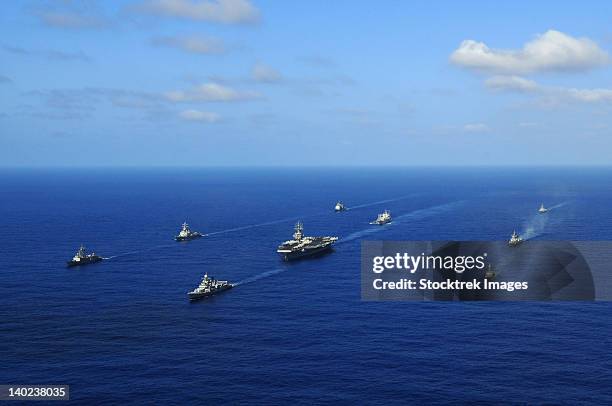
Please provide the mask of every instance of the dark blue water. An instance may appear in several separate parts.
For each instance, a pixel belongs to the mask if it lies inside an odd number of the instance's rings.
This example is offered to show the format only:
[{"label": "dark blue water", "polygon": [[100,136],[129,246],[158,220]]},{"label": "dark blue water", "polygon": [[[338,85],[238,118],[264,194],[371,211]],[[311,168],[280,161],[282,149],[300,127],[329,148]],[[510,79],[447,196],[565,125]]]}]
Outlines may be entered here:
[{"label": "dark blue water", "polygon": [[[612,170],[608,169],[437,169],[85,170],[5,170],[0,173],[0,383],[31,384],[71,384],[71,399],[88,404],[142,403],[146,404],[229,403],[306,404],[339,402],[383,404],[466,402],[567,403],[612,403],[612,306],[608,303],[466,303],[360,302],[360,240],[505,240],[514,229],[534,239],[612,240]],[[275,246],[290,237],[294,221],[302,219],[307,234],[341,236],[336,252],[313,260],[284,264],[275,256]],[[190,305],[185,293],[196,286],[204,272],[240,283],[233,291]],[[63,266],[82,242],[110,260],[82,268],[67,269]],[[210,236],[188,243],[171,241],[184,220]],[[384,208],[392,211],[395,222],[382,228],[367,225]],[[545,223],[534,214],[541,202],[554,207]],[[337,215],[331,211],[338,198],[354,209]]]}]

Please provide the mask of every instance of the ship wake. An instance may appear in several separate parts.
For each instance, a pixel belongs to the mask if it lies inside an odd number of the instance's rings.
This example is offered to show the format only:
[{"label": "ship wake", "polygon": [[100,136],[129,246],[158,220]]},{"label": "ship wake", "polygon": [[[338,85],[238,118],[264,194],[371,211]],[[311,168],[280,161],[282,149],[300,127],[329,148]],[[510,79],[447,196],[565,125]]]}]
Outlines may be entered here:
[{"label": "ship wake", "polygon": [[217,231],[205,234],[203,236],[211,236],[221,234],[251,229],[254,228],[283,223],[291,221],[295,221],[304,218],[311,217],[312,215],[308,216],[304,216],[300,217],[298,216],[292,217],[271,221],[255,224],[237,227],[224,230]]},{"label": "ship wake", "polygon": [[162,244],[164,245],[159,245],[151,247],[138,250],[131,251],[115,255],[107,257],[103,257],[104,260],[109,260],[138,254],[150,251],[156,250],[162,248],[167,248],[172,247],[176,244]]},{"label": "ship wake", "polygon": [[394,198],[372,202],[359,205],[352,206],[347,208],[347,210],[352,210],[369,207],[392,202],[398,201],[417,196],[414,194],[410,194],[412,195],[408,195]]},{"label": "ship wake", "polygon": [[259,280],[265,278],[281,273],[287,270],[287,268],[278,268],[272,270],[266,271],[256,275],[244,279],[234,284],[234,286],[238,286],[254,282]]},{"label": "ship wake", "polygon": [[[254,224],[216,231],[204,234],[204,236],[211,236],[239,231],[247,230],[255,228],[284,223],[291,221],[295,221],[330,214],[330,211],[316,213],[302,216],[296,216]],[[350,207],[346,210],[351,210],[373,206],[405,199],[416,196],[413,194],[394,198],[377,201]]]},{"label": "ship wake", "polygon": [[535,238],[543,235],[548,221],[548,216],[543,216],[538,214],[538,215],[532,217],[524,226],[524,231],[520,236],[523,240],[527,240]]},{"label": "ship wake", "polygon": [[392,222],[381,226],[371,226],[367,228],[350,234],[337,243],[340,244],[356,240],[362,237],[380,232],[389,227],[393,227],[394,225],[401,224],[408,220],[416,220],[431,217],[451,210],[464,203],[464,201],[457,201],[434,206],[413,211],[393,218]]},{"label": "ship wake", "polygon": [[556,205],[552,206],[548,208],[549,211],[552,210],[560,208],[565,206],[570,203],[567,201],[560,203]]},{"label": "ship wake", "polygon": [[[527,240],[535,238],[541,236],[545,234],[545,230],[548,223],[551,219],[547,214],[536,214],[529,219],[524,225],[523,229],[524,229],[520,236],[523,240]],[[549,212],[553,210],[561,208],[567,205],[569,202],[566,201],[555,205],[548,208]]]}]

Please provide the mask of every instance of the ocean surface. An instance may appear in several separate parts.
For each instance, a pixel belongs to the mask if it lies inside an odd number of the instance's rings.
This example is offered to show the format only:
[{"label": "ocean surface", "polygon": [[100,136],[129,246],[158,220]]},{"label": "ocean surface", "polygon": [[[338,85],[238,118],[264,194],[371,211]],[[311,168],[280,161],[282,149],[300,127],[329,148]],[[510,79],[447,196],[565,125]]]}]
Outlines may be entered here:
[{"label": "ocean surface", "polygon": [[[360,298],[360,244],[362,240],[506,240],[514,228],[526,238],[545,240],[612,240],[612,169],[557,168],[397,169],[174,169],[0,170],[0,384],[69,384],[71,399],[82,404],[322,404],[438,404],[447,403],[612,404],[612,304],[607,302],[506,303],[502,302],[362,302]],[[276,245],[291,237],[295,221],[302,220],[307,235],[338,235],[341,239],[332,254],[286,265],[275,254]],[[239,284],[235,289],[203,301],[190,304],[185,293],[197,286],[205,272]],[[81,243],[109,260],[84,267],[67,269],[65,265]],[[179,244],[172,239],[184,220],[207,237]],[[381,210],[390,209],[396,221],[384,228],[367,225]],[[546,222],[538,221],[536,211],[541,202],[552,208]],[[352,209],[336,214],[332,209],[338,199]]]}]

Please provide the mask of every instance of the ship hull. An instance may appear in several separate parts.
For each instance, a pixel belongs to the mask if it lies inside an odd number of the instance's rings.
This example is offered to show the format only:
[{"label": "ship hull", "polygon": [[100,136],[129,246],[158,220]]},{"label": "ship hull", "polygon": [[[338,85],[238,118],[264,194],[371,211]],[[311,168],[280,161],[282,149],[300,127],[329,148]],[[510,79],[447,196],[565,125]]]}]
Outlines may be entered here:
[{"label": "ship hull", "polygon": [[67,262],[67,266],[68,268],[72,267],[88,265],[102,261],[104,259],[101,257],[93,257],[95,258],[86,259],[76,262],[78,261],[69,261]]},{"label": "ship hull", "polygon": [[373,225],[384,225],[392,222],[392,220],[387,220],[389,221],[374,221],[369,224]]},{"label": "ship hull", "polygon": [[330,244],[325,246],[313,248],[306,248],[302,250],[289,252],[281,252],[277,251],[280,257],[285,261],[290,261],[302,259],[318,255],[321,255],[332,251],[332,244]]},{"label": "ship hull", "polygon": [[180,242],[184,241],[188,241],[200,238],[203,236],[201,235],[196,235],[194,236],[185,237],[177,236],[175,237],[175,241]]},{"label": "ship hull", "polygon": [[203,299],[208,297],[213,296],[219,293],[233,288],[233,285],[229,285],[216,289],[215,291],[209,292],[195,293],[189,292],[188,295],[190,301],[195,301]]}]

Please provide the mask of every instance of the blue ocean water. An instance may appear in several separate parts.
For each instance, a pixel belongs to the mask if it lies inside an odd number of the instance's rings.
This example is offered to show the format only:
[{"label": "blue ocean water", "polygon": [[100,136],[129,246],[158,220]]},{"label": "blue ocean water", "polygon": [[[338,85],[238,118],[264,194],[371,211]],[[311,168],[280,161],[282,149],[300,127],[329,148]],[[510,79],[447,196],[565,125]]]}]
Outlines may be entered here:
[{"label": "blue ocean water", "polygon": [[[556,240],[612,240],[612,169],[543,168],[521,169],[485,168],[359,169],[173,169],[3,170],[0,175],[0,384],[71,384],[71,400],[86,404],[140,403],[144,404],[237,403],[280,404],[347,403],[384,404],[468,402],[497,403],[612,403],[612,305],[608,303],[505,303],[361,302],[360,297],[360,241],[366,240],[506,240],[514,228],[528,238]],[[302,220],[307,234],[341,236],[336,251],[320,258],[285,264],[274,253],[279,242],[290,238],[295,221]],[[240,284],[235,289],[204,301],[189,303],[185,293],[196,286],[205,272]],[[65,263],[82,242],[109,260],[82,268],[65,269]],[[195,229],[210,235],[187,244],[171,240],[185,219]],[[392,211],[395,221],[384,228],[367,225],[384,208]],[[545,222],[534,214],[541,202],[552,208]],[[338,199],[352,209],[338,215],[331,210]]]}]

